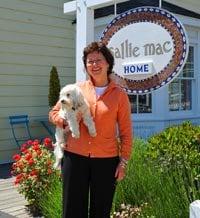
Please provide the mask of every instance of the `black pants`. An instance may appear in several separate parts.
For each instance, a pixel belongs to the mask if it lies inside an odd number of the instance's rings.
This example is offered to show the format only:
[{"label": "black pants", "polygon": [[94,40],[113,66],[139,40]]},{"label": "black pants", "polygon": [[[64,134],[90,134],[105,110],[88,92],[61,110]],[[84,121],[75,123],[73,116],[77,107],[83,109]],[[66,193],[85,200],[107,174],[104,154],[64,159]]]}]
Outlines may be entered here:
[{"label": "black pants", "polygon": [[68,152],[65,151],[63,160],[62,165],[63,187],[63,218],[88,218],[88,213],[90,218],[110,218],[110,212],[116,184],[115,173],[116,168],[119,162],[119,157],[107,158],[94,158],[86,157]]}]

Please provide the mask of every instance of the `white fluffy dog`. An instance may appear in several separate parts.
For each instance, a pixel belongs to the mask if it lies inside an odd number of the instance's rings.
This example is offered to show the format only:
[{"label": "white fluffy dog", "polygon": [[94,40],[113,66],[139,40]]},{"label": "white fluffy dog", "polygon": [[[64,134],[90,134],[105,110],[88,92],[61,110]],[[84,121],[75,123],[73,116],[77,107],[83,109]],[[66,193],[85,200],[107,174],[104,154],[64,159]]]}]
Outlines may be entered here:
[{"label": "white fluffy dog", "polygon": [[[59,100],[61,104],[61,108],[59,112],[59,114],[62,118],[66,120],[69,126],[70,132],[71,130],[72,137],[76,138],[80,138],[79,123],[77,120],[77,114],[81,113],[84,124],[88,127],[89,134],[93,137],[97,136],[96,135],[96,131],[94,122],[92,117],[90,113],[90,110],[88,104],[83,95],[81,90],[78,86],[74,84],[69,84],[71,85],[67,85],[61,89],[60,94]],[[54,165],[55,169],[60,167],[61,160],[63,156],[63,150],[66,143],[66,136],[63,129],[58,127],[56,127],[56,131],[55,136],[56,141],[55,145],[54,152],[56,159],[56,161]]]}]

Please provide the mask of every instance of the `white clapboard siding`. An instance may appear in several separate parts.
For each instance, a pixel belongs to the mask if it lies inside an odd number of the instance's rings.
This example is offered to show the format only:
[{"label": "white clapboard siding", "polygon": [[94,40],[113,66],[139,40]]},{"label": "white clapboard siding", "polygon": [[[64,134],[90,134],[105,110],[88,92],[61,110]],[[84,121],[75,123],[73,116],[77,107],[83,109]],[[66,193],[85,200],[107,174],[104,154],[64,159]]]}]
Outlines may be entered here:
[{"label": "white clapboard siding", "polygon": [[[65,48],[67,47],[60,48],[55,46],[49,47],[51,46],[43,45],[45,46],[40,45],[36,45],[30,49],[30,45],[22,43],[18,43],[12,42],[13,43],[7,42],[0,42],[0,53],[22,54],[29,55],[36,55],[40,56],[41,55],[45,55],[46,57],[47,53],[49,56],[59,57],[70,58],[73,56],[71,55],[75,56],[75,52],[73,48]],[[57,53],[58,48],[59,48],[59,53]],[[67,50],[67,54],[66,52]]]},{"label": "white clapboard siding", "polygon": [[[5,86],[17,85],[22,86],[27,86],[27,90],[29,87],[30,86],[47,86],[47,90],[48,88],[48,81],[45,76],[27,76],[9,75],[0,75],[0,85]],[[69,80],[69,83],[73,82],[71,81],[73,80]],[[0,93],[0,96],[4,94],[2,93]]]},{"label": "white clapboard siding", "polygon": [[[34,76],[26,76],[8,75],[0,75],[0,86],[2,86],[1,88],[3,88],[3,86],[22,86],[26,86],[27,89],[29,89],[29,86],[46,86],[47,91],[48,89],[48,80],[43,76],[38,76],[40,77]],[[72,78],[67,78],[65,79],[66,83],[73,83]],[[0,96],[4,95],[4,93],[1,93]],[[7,79],[5,78],[6,76],[7,78]],[[23,94],[23,92],[20,93]],[[10,80],[7,80],[8,79]]]},{"label": "white clapboard siding", "polygon": [[[48,93],[48,87],[46,86],[13,86],[0,86],[0,91],[1,95],[0,96],[8,98],[14,96],[16,97],[21,96],[26,96],[28,97],[32,95],[33,96],[46,96]],[[5,105],[1,104],[0,107],[5,107]]]},{"label": "white clapboard siding", "polygon": [[[37,4],[46,5],[56,7],[61,7],[63,3],[63,1],[63,0],[37,0]],[[35,0],[22,0],[20,1],[33,2],[34,4]],[[68,2],[66,1],[64,1],[64,2]]]},{"label": "white clapboard siding", "polygon": [[[43,116],[47,115],[48,111],[48,106],[43,107],[45,106],[30,107],[26,106],[28,107],[15,106],[14,108],[2,108],[1,111],[1,117],[5,119],[6,120],[8,120],[8,116],[10,115],[23,114],[27,114],[31,116]],[[1,123],[1,128],[5,128],[2,125]],[[0,146],[2,146],[1,144]]]},{"label": "white clapboard siding", "polygon": [[[68,0],[0,0],[0,103],[0,163],[11,161],[13,153],[17,152],[17,147],[13,138],[8,117],[12,115],[27,114],[30,119],[31,132],[34,138],[39,138],[49,136],[48,133],[41,124],[34,119],[41,116],[48,116],[49,107],[48,102],[49,82],[51,67],[56,65],[59,75],[61,86],[75,82],[75,25],[72,23],[76,16],[70,16],[63,13],[63,4]],[[23,131],[20,127],[18,131]]]},{"label": "white clapboard siding", "polygon": [[1,104],[3,105],[7,105],[7,107],[15,107],[16,105],[16,103],[22,107],[37,107],[39,103],[41,107],[42,106],[46,106],[48,102],[47,103],[47,99],[45,95],[43,96],[38,96],[40,95],[36,96],[36,95],[29,97],[31,96],[26,96],[20,95],[22,96],[13,96],[15,97],[15,101],[13,101],[13,97],[11,96],[7,97],[6,95],[6,97],[2,96],[1,99]]},{"label": "white clapboard siding", "polygon": [[[36,138],[41,138],[41,135],[45,138],[45,137],[49,137],[49,135],[47,131],[43,128],[42,127],[42,126],[37,123],[32,121],[31,127],[33,130],[31,131],[31,135],[35,137]],[[7,137],[5,137],[5,134],[7,134],[9,129],[4,128],[6,129],[4,130],[2,130],[0,134],[1,139],[0,141],[4,141],[8,140],[10,141],[7,145],[7,149],[5,150],[11,150],[12,148],[16,149],[17,147],[16,143],[15,142],[11,133],[7,135],[9,136]],[[24,134],[25,131],[24,128],[21,128],[21,130],[19,126],[19,131],[17,131],[18,134],[16,135]],[[0,147],[0,152],[4,151],[5,149],[2,147]],[[41,132],[39,133],[41,133],[40,135],[37,133],[38,129],[39,128]]]},{"label": "white clapboard siding", "polygon": [[0,53],[0,64],[3,63],[7,63],[18,64],[22,63],[26,65],[40,65],[49,66],[55,63],[59,66],[64,66],[64,67],[68,66],[72,67],[74,64],[74,58],[58,57],[51,55],[53,56],[48,56],[49,54],[47,56],[43,55],[36,55],[14,54],[7,52],[2,52],[4,53]]},{"label": "white clapboard siding", "polygon": [[[61,18],[66,18],[66,16],[63,12],[62,8],[50,6],[51,5],[39,4],[38,5],[37,1],[34,1],[18,0],[1,0],[0,7],[7,9],[11,10],[9,9],[16,10],[22,12],[27,12],[35,14],[39,14],[49,16]],[[62,7],[61,3],[58,4]],[[60,1],[63,2],[64,4],[64,1]],[[67,2],[66,0],[65,2]]]},{"label": "white clapboard siding", "polygon": [[30,33],[28,34],[40,33],[40,34],[48,37],[49,33],[50,33],[52,37],[58,37],[72,39],[74,38],[73,29],[68,29],[54,26],[41,24],[25,23],[18,21],[8,20],[4,19],[0,19],[0,29],[5,31],[9,31],[11,29],[16,32],[21,33]]},{"label": "white clapboard siding", "polygon": [[[23,12],[23,16],[21,16],[21,12],[19,11],[14,10],[10,9],[9,11],[9,9],[5,11],[5,9],[4,8],[0,8],[0,18],[6,20],[14,20],[23,23],[28,23],[44,25],[49,26],[53,26],[57,27],[66,28],[70,30],[72,30],[74,29],[74,25],[73,27],[70,22],[68,23],[66,23],[66,19],[64,18],[58,18],[54,16],[54,18],[52,15],[52,17],[41,14],[36,14],[25,12]],[[55,4],[57,2],[54,0]],[[72,18],[71,20],[73,20]]]},{"label": "white clapboard siding", "polygon": [[[51,67],[53,66],[44,66],[36,65],[32,66],[23,64],[23,63],[18,65],[9,63],[10,64],[2,63],[1,62],[0,75],[9,75],[28,76],[34,76],[32,75],[39,76],[46,76],[46,72],[49,72],[50,75]],[[59,76],[61,76],[65,77],[65,76],[69,77],[74,76],[72,73],[74,70],[74,66],[72,67],[66,66],[68,67],[57,67],[58,73],[59,71]]]},{"label": "white clapboard siding", "polygon": [[9,42],[21,43],[28,44],[31,46],[40,45],[44,46],[45,45],[52,47],[52,46],[63,47],[73,48],[74,44],[75,44],[73,40],[62,37],[54,37],[43,35],[40,33],[35,32],[34,34],[25,33],[15,32],[11,30],[10,31],[0,30],[0,41]]},{"label": "white clapboard siding", "polygon": [[[75,56],[74,51],[74,49],[70,48],[68,48],[68,53],[66,53],[66,48],[53,47],[46,46],[36,45],[33,47],[30,45],[23,44],[18,43],[0,42],[0,53],[4,54],[8,52],[11,54],[19,54],[19,51],[21,51],[21,54],[29,55],[33,55],[46,56],[48,53],[48,56],[51,56],[65,58],[71,58],[73,54],[74,57]],[[60,50],[58,54],[57,52],[58,48]]]}]

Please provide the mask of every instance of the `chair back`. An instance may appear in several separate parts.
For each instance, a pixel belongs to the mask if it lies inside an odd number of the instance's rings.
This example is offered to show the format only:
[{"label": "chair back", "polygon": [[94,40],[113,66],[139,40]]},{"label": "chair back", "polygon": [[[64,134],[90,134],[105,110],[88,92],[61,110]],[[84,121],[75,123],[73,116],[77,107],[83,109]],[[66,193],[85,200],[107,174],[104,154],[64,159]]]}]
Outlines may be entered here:
[{"label": "chair back", "polygon": [[[14,116],[9,116],[9,119],[12,131],[13,136],[18,147],[20,148],[21,143],[26,141],[32,139],[29,126],[29,120],[28,115],[12,115]],[[23,131],[17,133],[17,129],[22,127]]]}]

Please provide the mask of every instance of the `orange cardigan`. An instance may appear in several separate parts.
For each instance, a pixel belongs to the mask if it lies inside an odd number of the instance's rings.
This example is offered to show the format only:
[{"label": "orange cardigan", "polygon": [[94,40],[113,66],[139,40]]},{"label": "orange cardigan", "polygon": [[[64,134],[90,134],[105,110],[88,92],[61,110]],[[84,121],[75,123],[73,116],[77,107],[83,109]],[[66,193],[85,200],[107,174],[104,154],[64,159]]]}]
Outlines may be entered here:
[{"label": "orange cardigan", "polygon": [[[111,81],[103,94],[98,98],[96,97],[95,88],[90,80],[84,82],[78,83],[82,91],[90,106],[92,116],[96,127],[97,133],[97,137],[91,137],[88,132],[87,128],[81,120],[80,125],[80,138],[76,139],[71,136],[71,134],[68,134],[66,146],[66,150],[80,155],[100,158],[103,157],[114,157],[119,155],[124,158],[129,159],[131,153],[132,143],[132,125],[131,118],[130,105],[129,100],[127,95],[121,88]],[[49,113],[49,120],[56,125],[63,127],[64,124],[63,119],[59,117],[58,112],[60,108],[60,104],[58,102]],[[121,138],[120,139],[120,145],[117,139],[117,137]],[[118,130],[118,134],[119,136],[117,136],[117,128]]]}]

